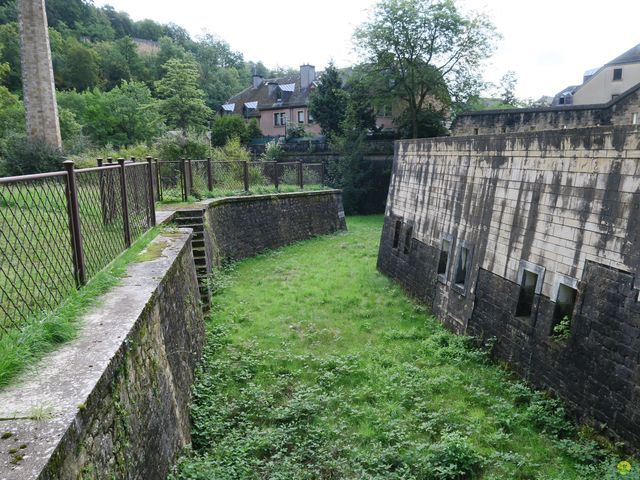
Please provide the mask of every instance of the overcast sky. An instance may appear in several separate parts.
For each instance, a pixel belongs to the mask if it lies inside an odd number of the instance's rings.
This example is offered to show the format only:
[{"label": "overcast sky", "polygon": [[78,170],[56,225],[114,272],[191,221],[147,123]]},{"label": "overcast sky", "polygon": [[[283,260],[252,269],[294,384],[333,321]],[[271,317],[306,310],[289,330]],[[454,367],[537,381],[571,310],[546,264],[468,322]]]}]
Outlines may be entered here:
[{"label": "overcast sky", "polygon": [[[497,82],[507,70],[514,70],[518,77],[517,96],[538,99],[541,95],[552,95],[570,84],[580,84],[584,70],[602,65],[640,42],[640,0],[465,0],[458,3],[465,9],[482,11],[488,14],[502,35],[498,49],[487,65],[484,79]],[[357,59],[353,52],[351,37],[354,28],[367,18],[375,0],[322,0],[314,2],[295,0],[107,0],[95,0],[96,5],[109,4],[128,13],[135,20],[149,18],[164,23],[173,22],[185,28],[194,36],[206,32],[215,34],[229,43],[233,49],[242,52],[246,60],[262,61],[268,66],[296,66],[308,62],[321,69],[332,59],[341,67],[355,63]]]}]

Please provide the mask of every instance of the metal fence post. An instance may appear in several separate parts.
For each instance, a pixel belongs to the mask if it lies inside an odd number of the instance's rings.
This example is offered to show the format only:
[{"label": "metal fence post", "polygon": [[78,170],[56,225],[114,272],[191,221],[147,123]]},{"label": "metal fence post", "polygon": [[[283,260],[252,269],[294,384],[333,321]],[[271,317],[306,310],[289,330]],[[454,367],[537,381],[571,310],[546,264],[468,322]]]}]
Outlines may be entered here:
[{"label": "metal fence post", "polygon": [[244,189],[247,193],[249,190],[249,180],[248,163],[247,161],[243,161],[243,171]]},{"label": "metal fence post", "polygon": [[161,180],[160,165],[159,161],[156,157],[154,160],[155,162],[156,170],[157,192],[157,200],[160,201],[162,200],[162,185]]},{"label": "metal fence post", "polygon": [[188,195],[187,190],[186,169],[186,160],[183,156],[180,161],[181,161],[181,169],[182,187],[182,191],[183,201],[187,202]]},{"label": "metal fence post", "polygon": [[325,184],[325,165],[324,161],[321,161],[321,168],[320,185],[323,187]]},{"label": "metal fence post", "polygon": [[148,198],[149,220],[149,226],[153,227],[156,226],[155,204],[154,191],[154,179],[153,170],[152,157],[148,156],[146,158],[148,166]]},{"label": "metal fence post", "polygon": [[126,184],[125,159],[123,158],[118,158],[118,163],[120,166],[120,183],[122,207],[124,234],[125,245],[128,249],[131,245],[131,238],[129,220],[129,216],[127,194]]},{"label": "metal fence post", "polygon": [[278,163],[276,160],[274,163],[273,161],[274,171],[274,181],[275,189],[278,190],[279,188],[279,172]]},{"label": "metal fence post", "polygon": [[132,163],[135,163],[136,161],[136,157],[133,156],[130,158]]},{"label": "metal fence post", "polygon": [[97,157],[97,165],[98,167],[102,167],[103,165],[103,158],[99,157],[98,159]]},{"label": "metal fence post", "polygon": [[114,163],[113,162],[113,158],[111,157],[107,157],[107,162],[110,164]]},{"label": "metal fence post", "polygon": [[74,272],[74,276],[78,288],[86,283],[84,257],[83,251],[79,209],[77,193],[76,178],[74,167],[74,162],[66,159],[63,163],[67,173],[67,182],[66,189],[72,251]]},{"label": "metal fence post", "polygon": [[213,189],[213,183],[212,168],[211,157],[207,157],[207,185],[208,191],[212,191]]},{"label": "metal fence post", "polygon": [[193,189],[193,178],[192,163],[192,159],[188,157],[187,161],[188,167],[189,193],[190,195]]},{"label": "metal fence post", "polygon": [[304,186],[303,175],[303,166],[301,161],[299,161],[298,164],[298,177],[300,189],[303,190]]}]

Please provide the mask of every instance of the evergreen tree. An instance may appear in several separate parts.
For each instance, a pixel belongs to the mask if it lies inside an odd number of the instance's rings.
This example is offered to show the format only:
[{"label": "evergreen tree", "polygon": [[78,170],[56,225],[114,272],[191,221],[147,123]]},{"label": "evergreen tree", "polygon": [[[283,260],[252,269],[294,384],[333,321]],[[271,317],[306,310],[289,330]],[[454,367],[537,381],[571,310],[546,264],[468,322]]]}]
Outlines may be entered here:
[{"label": "evergreen tree", "polygon": [[347,101],[348,97],[342,86],[338,71],[333,63],[330,63],[322,75],[318,86],[311,96],[309,107],[310,114],[313,118],[320,126],[323,134],[330,136],[339,135],[342,131],[342,123],[346,117]]},{"label": "evergreen tree", "polygon": [[188,129],[192,127],[201,127],[207,124],[213,112],[205,104],[205,94],[198,86],[199,73],[197,62],[187,58],[183,60],[171,59],[162,66],[166,73],[162,79],[156,82],[156,90],[161,99],[161,111],[165,117],[169,126],[182,130],[185,135]]}]

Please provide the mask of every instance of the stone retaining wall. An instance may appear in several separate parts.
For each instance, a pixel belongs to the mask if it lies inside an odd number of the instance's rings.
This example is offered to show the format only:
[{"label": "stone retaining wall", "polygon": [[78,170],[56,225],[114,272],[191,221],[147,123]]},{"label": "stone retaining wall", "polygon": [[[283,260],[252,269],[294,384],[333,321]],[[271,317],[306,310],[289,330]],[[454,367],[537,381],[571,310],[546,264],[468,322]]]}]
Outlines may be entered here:
[{"label": "stone retaining wall", "polygon": [[204,340],[204,324],[198,300],[198,289],[190,243],[190,232],[182,230],[161,235],[151,243],[139,262],[131,264],[120,284],[102,298],[100,304],[84,316],[78,338],[46,357],[35,370],[28,372],[12,386],[0,393],[0,479],[164,479],[181,449],[190,442],[189,402],[194,369],[200,355]]},{"label": "stone retaining wall", "polygon": [[[510,362],[514,369],[535,384],[550,389],[566,400],[576,413],[635,445],[640,445],[640,308],[636,278],[640,263],[640,128],[631,126],[464,137],[454,137],[398,142],[377,268],[402,284],[413,295],[430,305],[437,316],[454,331],[474,335],[493,345],[496,357]],[[570,322],[564,336],[558,333],[561,321]]]}]

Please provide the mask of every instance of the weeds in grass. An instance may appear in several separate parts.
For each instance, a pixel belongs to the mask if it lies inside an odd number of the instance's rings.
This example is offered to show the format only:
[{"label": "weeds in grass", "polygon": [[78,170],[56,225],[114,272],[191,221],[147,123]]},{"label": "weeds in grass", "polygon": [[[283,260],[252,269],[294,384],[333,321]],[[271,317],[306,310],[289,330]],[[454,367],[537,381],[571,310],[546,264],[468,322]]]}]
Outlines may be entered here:
[{"label": "weeds in grass", "polygon": [[208,342],[198,371],[191,412],[193,446],[179,461],[170,479],[381,479],[461,480],[465,479],[610,480],[623,478],[617,469],[619,457],[601,446],[590,432],[578,429],[568,420],[562,403],[511,379],[508,372],[490,363],[486,352],[475,349],[472,339],[450,334],[426,309],[409,301],[399,288],[374,270],[381,217],[348,218],[349,232],[315,239],[244,261],[215,277],[216,294],[207,328]]}]

